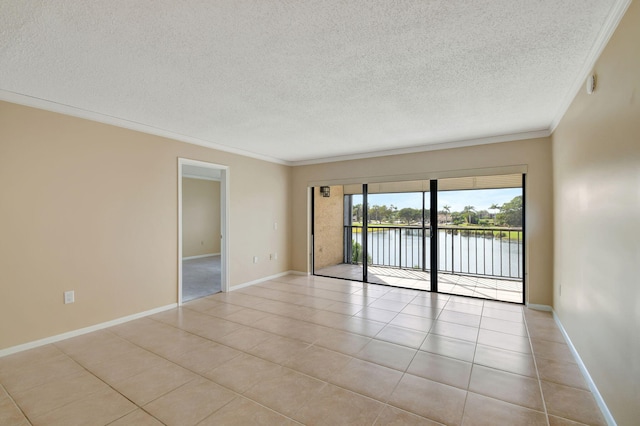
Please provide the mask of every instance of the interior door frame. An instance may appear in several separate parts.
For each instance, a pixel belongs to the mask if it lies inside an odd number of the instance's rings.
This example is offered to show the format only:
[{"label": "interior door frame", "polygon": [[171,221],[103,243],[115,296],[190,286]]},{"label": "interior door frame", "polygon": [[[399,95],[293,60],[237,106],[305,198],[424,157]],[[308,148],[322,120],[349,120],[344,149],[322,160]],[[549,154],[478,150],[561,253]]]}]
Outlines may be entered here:
[{"label": "interior door frame", "polygon": [[184,175],[184,166],[194,166],[198,168],[203,169],[203,173],[207,171],[214,171],[220,175],[219,182],[220,180],[221,236],[221,245],[220,249],[221,257],[221,292],[229,292],[229,243],[230,239],[229,228],[229,215],[230,204],[229,200],[230,192],[230,171],[228,166],[221,165],[202,161],[183,158],[178,158],[178,172],[177,176],[178,190],[178,280],[177,293],[179,306],[183,304],[182,297],[183,246],[182,211],[183,205],[182,182]]}]

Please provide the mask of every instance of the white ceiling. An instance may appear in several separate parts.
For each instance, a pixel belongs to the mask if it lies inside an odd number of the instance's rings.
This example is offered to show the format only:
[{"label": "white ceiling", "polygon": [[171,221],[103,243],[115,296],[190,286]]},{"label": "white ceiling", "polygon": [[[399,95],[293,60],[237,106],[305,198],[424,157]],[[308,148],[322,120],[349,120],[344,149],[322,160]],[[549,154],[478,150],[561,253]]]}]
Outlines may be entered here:
[{"label": "white ceiling", "polygon": [[50,109],[286,164],[305,164],[337,157],[348,158],[451,147],[549,134],[563,114],[631,0],[405,0],[302,0],[121,0],[99,1],[73,0],[1,0],[0,5],[0,98]]}]

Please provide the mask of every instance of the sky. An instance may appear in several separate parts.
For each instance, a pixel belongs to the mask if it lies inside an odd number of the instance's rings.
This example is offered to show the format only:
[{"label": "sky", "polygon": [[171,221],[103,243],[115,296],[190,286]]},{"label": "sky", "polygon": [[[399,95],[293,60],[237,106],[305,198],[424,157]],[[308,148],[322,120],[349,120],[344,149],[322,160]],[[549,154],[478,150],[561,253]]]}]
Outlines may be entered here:
[{"label": "sky", "polygon": [[[509,188],[505,189],[460,190],[456,191],[438,191],[438,209],[440,212],[445,204],[451,206],[451,212],[457,211],[458,212],[462,211],[464,207],[470,205],[474,207],[476,211],[484,210],[488,210],[491,205],[495,203],[499,206],[522,194],[522,188]],[[389,207],[392,203],[399,210],[406,207],[417,208],[422,208],[422,193],[401,193],[397,194],[370,194],[368,200],[370,205],[386,205]],[[353,204],[362,203],[362,196],[354,196]],[[429,201],[427,192],[426,207],[429,208]]]}]

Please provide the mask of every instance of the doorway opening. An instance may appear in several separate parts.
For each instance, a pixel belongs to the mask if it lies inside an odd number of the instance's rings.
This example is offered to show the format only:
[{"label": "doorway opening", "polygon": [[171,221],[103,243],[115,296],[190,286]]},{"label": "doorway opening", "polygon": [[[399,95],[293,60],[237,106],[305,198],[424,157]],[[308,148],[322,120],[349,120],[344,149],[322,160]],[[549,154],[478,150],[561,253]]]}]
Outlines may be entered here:
[{"label": "doorway opening", "polygon": [[178,226],[179,230],[178,247],[178,304],[222,291],[228,291],[228,171],[228,167],[194,160],[179,158],[178,167],[178,191],[179,197]]}]

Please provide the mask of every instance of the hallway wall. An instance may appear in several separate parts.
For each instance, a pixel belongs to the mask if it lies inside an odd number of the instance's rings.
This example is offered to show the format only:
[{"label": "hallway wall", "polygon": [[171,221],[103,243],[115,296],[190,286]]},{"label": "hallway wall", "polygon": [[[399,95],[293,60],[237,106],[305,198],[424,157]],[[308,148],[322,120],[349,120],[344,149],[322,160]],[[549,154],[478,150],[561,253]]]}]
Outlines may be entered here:
[{"label": "hallway wall", "polygon": [[553,135],[555,236],[554,307],[618,425],[636,425],[640,416],[640,277],[640,51],[640,2],[633,2],[593,70],[597,77],[597,87],[592,96],[581,90]]}]

